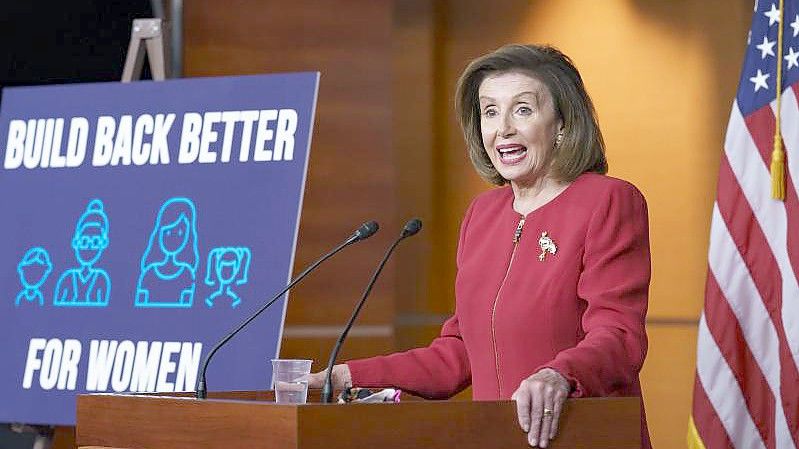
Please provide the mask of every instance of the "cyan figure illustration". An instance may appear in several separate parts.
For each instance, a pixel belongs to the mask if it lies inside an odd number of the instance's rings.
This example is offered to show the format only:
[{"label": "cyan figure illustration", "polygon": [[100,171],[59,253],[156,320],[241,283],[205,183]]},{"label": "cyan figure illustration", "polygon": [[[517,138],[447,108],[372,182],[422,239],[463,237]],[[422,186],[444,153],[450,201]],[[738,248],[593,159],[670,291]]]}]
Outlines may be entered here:
[{"label": "cyan figure illustration", "polygon": [[208,256],[205,284],[209,286],[218,285],[218,289],[205,300],[207,307],[213,307],[220,298],[228,303],[234,308],[241,303],[241,299],[231,288],[232,284],[242,285],[247,283],[251,254],[250,249],[245,247],[219,247],[211,250]]},{"label": "cyan figure illustration", "polygon": [[26,252],[17,266],[17,271],[19,275],[21,284],[23,288],[16,297],[15,302],[15,306],[20,306],[21,301],[30,302],[38,302],[39,306],[44,306],[44,297],[39,289],[43,285],[53,268],[49,255],[46,250],[40,247],[33,247]]},{"label": "cyan figure illustration", "polygon": [[54,306],[104,307],[108,305],[111,288],[111,280],[107,272],[103,269],[95,266],[102,254],[109,244],[109,221],[104,209],[103,201],[97,199],[92,199],[77,222],[71,245],[80,266],[75,268],[67,269],[59,278],[56,285],[54,302]]},{"label": "cyan figure illustration", "polygon": [[153,307],[192,308],[195,292],[195,280],[199,257],[197,237],[196,210],[193,201],[187,198],[176,197],[168,200],[161,206],[140,263],[141,271],[137,284],[134,306],[139,307]]}]

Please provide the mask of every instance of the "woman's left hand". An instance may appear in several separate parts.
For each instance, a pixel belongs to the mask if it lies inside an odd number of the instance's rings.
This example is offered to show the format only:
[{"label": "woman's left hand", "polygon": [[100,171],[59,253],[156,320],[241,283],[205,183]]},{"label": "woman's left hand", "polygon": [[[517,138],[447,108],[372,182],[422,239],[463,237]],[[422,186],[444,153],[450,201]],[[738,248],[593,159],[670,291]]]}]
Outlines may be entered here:
[{"label": "woman's left hand", "polygon": [[528,443],[534,447],[546,448],[550,440],[555,436],[563,404],[570,391],[569,382],[558,372],[549,368],[544,368],[524,380],[510,398],[516,401],[518,420],[521,427],[528,435]]}]

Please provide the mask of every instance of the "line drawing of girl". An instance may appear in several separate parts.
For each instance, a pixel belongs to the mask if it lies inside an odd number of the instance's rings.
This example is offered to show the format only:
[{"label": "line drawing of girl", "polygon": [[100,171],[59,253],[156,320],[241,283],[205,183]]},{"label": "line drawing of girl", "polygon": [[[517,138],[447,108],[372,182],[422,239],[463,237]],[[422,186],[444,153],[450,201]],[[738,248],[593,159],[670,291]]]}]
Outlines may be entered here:
[{"label": "line drawing of girl", "polygon": [[107,307],[110,296],[111,280],[105,269],[94,267],[109,244],[109,221],[104,209],[103,201],[96,199],[92,199],[77,222],[74,235],[71,244],[80,267],[68,269],[61,275],[56,284],[54,306],[78,306]]},{"label": "line drawing of girl", "polygon": [[44,297],[39,289],[52,271],[53,267],[49,255],[45,249],[41,247],[33,247],[26,252],[18,264],[17,269],[23,289],[18,294],[15,300],[15,306],[19,306],[23,299],[27,302],[38,302],[40,306],[44,306]]},{"label": "line drawing of girl", "polygon": [[231,288],[232,284],[242,285],[247,283],[251,254],[250,249],[245,247],[219,247],[214,249],[209,253],[205,283],[209,286],[219,285],[218,289],[205,300],[206,304],[209,308],[213,307],[217,299],[222,298],[230,301],[230,305],[233,309],[241,303],[241,299]]},{"label": "line drawing of girl", "polygon": [[138,279],[134,305],[138,307],[192,308],[195,290],[195,277],[199,259],[196,220],[196,210],[192,200],[182,197],[175,197],[166,201],[161,207],[155,220],[155,224],[141,259],[141,273]]}]

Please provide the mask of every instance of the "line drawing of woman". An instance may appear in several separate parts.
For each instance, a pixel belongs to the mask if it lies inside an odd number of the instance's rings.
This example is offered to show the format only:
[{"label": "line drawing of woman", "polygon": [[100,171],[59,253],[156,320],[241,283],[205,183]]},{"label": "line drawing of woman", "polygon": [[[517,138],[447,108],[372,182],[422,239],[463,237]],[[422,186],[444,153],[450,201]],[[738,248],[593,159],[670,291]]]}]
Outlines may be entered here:
[{"label": "line drawing of woman", "polygon": [[[221,297],[229,299],[232,309],[241,304],[241,298],[235,293],[231,287],[232,284],[241,285],[246,284],[248,280],[248,274],[251,256],[250,248],[244,247],[218,247],[209,252],[206,277],[205,281],[206,285],[213,286],[218,282],[219,286],[217,290],[204,300],[209,308],[214,306],[217,299]],[[215,278],[211,275],[215,272]]]},{"label": "line drawing of woman", "polygon": [[44,306],[44,297],[39,289],[43,284],[53,269],[49,255],[45,249],[41,247],[33,247],[27,251],[18,264],[17,269],[23,289],[18,294],[15,300],[15,306],[19,306],[23,299],[27,302],[38,302],[40,306]]},{"label": "line drawing of woman", "polygon": [[196,211],[193,201],[183,197],[175,197],[166,201],[161,207],[155,220],[155,224],[141,259],[141,273],[138,279],[134,306],[139,307],[155,307],[188,308],[192,307],[195,290],[195,278],[199,257],[197,242]]},{"label": "line drawing of woman", "polygon": [[74,235],[71,244],[80,267],[68,269],[58,279],[55,291],[54,306],[79,306],[102,307],[107,306],[110,297],[111,279],[105,270],[94,266],[109,244],[109,221],[104,209],[103,201],[97,199],[92,199],[77,222]]}]

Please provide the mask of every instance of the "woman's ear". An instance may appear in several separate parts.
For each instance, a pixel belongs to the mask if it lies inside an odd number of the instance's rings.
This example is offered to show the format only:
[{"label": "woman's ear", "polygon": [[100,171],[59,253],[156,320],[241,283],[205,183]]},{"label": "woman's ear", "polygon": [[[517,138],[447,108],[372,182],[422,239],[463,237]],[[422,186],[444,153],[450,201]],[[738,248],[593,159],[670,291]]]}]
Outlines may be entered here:
[{"label": "woman's ear", "polygon": [[554,146],[556,149],[559,148],[563,140],[564,136],[564,132],[562,126],[556,134],[554,140]]}]

